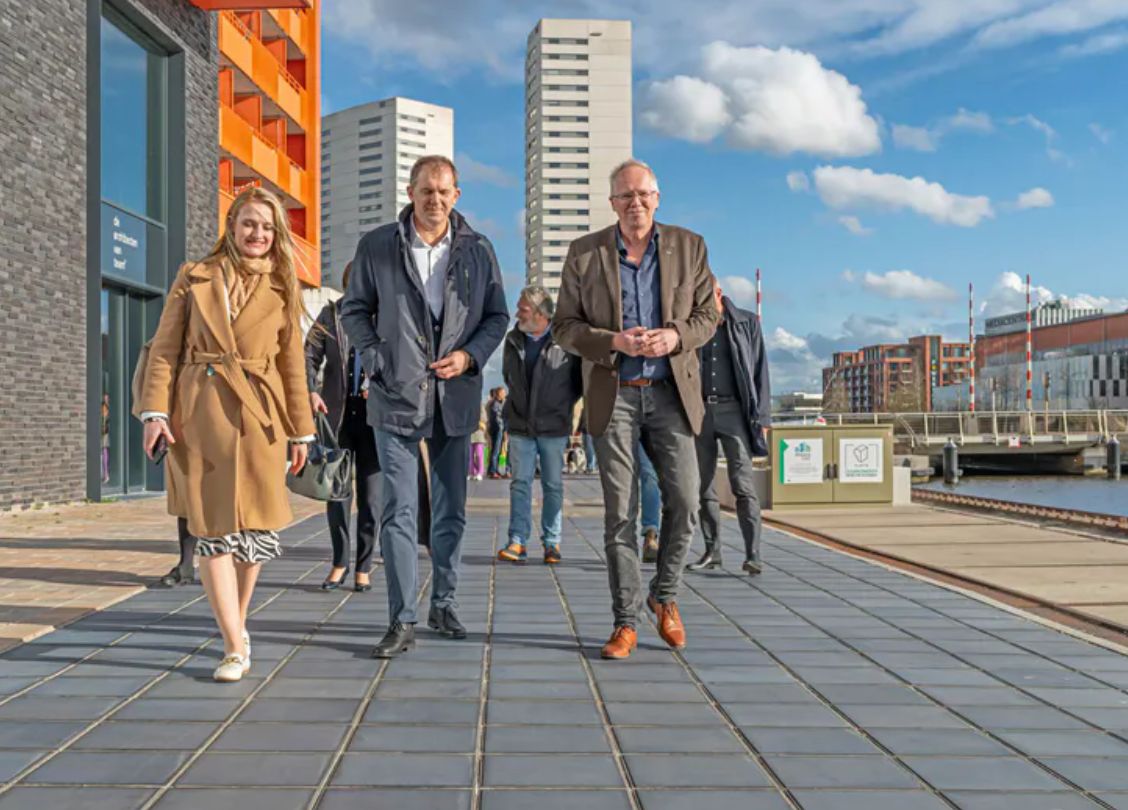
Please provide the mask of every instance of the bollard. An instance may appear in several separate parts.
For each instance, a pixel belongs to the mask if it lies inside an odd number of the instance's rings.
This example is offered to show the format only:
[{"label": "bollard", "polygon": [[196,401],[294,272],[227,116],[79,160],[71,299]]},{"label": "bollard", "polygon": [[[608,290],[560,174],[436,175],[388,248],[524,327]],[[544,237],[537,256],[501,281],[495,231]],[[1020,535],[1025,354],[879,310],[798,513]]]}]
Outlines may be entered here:
[{"label": "bollard", "polygon": [[959,474],[959,452],[957,446],[950,437],[943,448],[943,475],[944,483],[948,485],[954,485],[958,484]]},{"label": "bollard", "polygon": [[1108,478],[1112,480],[1119,480],[1121,476],[1121,450],[1119,441],[1114,434],[1109,440],[1106,446],[1106,473]]}]

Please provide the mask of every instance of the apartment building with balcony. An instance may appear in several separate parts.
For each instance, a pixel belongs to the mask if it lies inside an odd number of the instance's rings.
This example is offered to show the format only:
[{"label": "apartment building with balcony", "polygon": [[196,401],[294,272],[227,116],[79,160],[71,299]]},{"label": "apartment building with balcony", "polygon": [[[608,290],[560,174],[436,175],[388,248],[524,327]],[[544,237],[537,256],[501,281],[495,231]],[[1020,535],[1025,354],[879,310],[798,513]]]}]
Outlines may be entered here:
[{"label": "apartment building with balcony", "polygon": [[454,159],[454,114],[451,108],[402,97],[394,97],[359,105],[324,116],[321,122],[321,208],[322,212],[321,257],[323,286],[339,289],[344,266],[353,258],[359,238],[374,228],[392,221],[408,203],[407,191],[411,167],[421,156],[437,154]]},{"label": "apartment building with balcony", "polygon": [[938,335],[913,336],[904,344],[879,344],[833,354],[831,366],[823,369],[824,408],[830,412],[880,412],[901,411],[916,412],[933,410],[933,390],[964,381],[969,374],[971,361],[969,344],[965,342],[948,342]]},{"label": "apartment building with balcony", "polygon": [[525,123],[526,187],[526,282],[540,284],[555,295],[559,288],[563,262],[571,240],[617,221],[609,202],[608,178],[612,168],[632,155],[631,25],[630,21],[541,19],[528,36],[525,75],[526,111]]},{"label": "apartment building with balcony", "polygon": [[320,0],[196,0],[197,4],[218,10],[219,174],[219,215],[221,224],[234,195],[248,185],[264,186],[279,195],[287,210],[295,240],[298,278],[306,287],[320,286],[320,68]]}]

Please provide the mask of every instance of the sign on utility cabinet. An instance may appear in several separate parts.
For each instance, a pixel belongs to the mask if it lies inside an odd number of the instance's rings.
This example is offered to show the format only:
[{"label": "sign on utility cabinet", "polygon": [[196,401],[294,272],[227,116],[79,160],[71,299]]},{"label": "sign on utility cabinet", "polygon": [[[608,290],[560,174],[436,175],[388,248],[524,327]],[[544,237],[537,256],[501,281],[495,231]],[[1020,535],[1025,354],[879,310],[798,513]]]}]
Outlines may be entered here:
[{"label": "sign on utility cabinet", "polygon": [[838,481],[842,483],[856,483],[879,484],[884,481],[884,442],[882,438],[871,437],[861,438],[840,438],[839,443]]},{"label": "sign on utility cabinet", "polygon": [[780,439],[780,466],[779,475],[781,484],[823,484],[823,438],[804,438]]}]

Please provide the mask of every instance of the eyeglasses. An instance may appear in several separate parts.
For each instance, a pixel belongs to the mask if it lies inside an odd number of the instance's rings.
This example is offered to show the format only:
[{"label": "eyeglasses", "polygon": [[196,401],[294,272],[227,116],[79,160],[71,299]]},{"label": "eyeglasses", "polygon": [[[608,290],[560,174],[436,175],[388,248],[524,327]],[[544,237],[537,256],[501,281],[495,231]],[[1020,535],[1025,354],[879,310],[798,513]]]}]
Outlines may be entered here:
[{"label": "eyeglasses", "polygon": [[643,202],[649,201],[653,197],[657,196],[659,192],[654,189],[649,191],[638,191],[615,194],[611,195],[611,199],[618,202],[630,202],[637,198]]}]

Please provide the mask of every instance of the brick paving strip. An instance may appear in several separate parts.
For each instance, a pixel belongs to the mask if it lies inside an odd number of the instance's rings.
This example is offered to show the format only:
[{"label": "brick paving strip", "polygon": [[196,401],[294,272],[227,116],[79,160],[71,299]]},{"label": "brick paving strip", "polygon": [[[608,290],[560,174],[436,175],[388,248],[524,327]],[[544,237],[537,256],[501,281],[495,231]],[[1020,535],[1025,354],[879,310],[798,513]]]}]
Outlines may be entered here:
[{"label": "brick paving strip", "polygon": [[372,593],[321,592],[317,587],[328,565],[324,521],[314,517],[285,531],[286,556],[267,567],[251,619],[255,669],[241,684],[217,686],[209,678],[221,652],[198,587],[145,591],[0,655],[0,808],[267,808],[383,808],[441,810],[682,810],[801,808],[807,810],[1128,808],[1128,657],[1057,631],[1002,608],[778,531],[765,533],[766,574],[755,579],[740,575],[736,522],[725,519],[726,569],[687,576],[681,606],[690,637],[687,650],[674,654],[644,625],[637,653],[624,663],[598,659],[611,617],[594,480],[572,479],[562,567],[501,564],[493,554],[504,538],[504,483],[474,484],[459,593],[468,640],[440,640],[420,623],[418,649],[390,663],[367,657],[385,623],[383,580],[377,573]]}]

